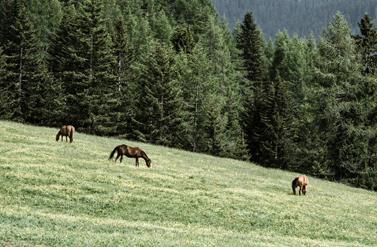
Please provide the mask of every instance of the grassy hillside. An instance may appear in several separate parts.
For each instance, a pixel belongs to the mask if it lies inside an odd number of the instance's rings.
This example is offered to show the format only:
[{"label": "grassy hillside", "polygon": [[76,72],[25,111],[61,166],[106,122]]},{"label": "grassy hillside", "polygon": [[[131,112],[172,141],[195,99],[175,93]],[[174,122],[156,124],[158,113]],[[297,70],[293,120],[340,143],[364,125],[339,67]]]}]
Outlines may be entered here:
[{"label": "grassy hillside", "polygon": [[[291,180],[297,174],[259,167],[248,163],[127,141],[86,135],[77,133],[73,144],[58,142],[54,140],[57,129],[36,127],[0,121],[0,246],[140,246],[356,246],[377,245],[377,193],[311,178],[307,196],[293,196],[290,187]],[[134,159],[125,159],[121,165],[108,161],[108,155],[115,146],[122,143],[141,146],[152,158],[152,168],[148,169],[141,160],[140,167],[134,167]]]}]

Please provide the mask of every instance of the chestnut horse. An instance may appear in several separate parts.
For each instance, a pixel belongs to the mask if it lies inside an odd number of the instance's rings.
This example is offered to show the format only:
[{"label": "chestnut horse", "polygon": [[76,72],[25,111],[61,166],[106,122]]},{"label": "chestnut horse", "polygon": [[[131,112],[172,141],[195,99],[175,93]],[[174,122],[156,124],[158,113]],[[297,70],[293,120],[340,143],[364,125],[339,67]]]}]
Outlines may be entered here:
[{"label": "chestnut horse", "polygon": [[69,137],[71,144],[73,141],[73,135],[75,131],[75,128],[71,125],[63,125],[59,131],[56,136],[56,141],[59,141],[60,135],[63,142],[64,136],[66,137],[66,141],[68,141],[67,138]]},{"label": "chestnut horse", "polygon": [[120,161],[121,163],[123,159],[123,155],[124,155],[129,158],[135,158],[136,160],[135,166],[139,166],[138,158],[142,158],[144,159],[147,166],[148,167],[150,168],[151,166],[151,161],[143,150],[138,147],[130,147],[124,144],[116,147],[114,149],[111,153],[109,159],[109,160],[112,159],[115,153],[116,152],[117,152],[117,156],[115,160],[115,163],[120,156]]},{"label": "chestnut horse", "polygon": [[305,196],[307,190],[308,182],[309,184],[307,176],[303,175],[300,176],[296,177],[292,182],[292,189],[295,196],[296,194],[296,187],[300,186],[299,187],[299,195],[301,195],[301,191]]}]

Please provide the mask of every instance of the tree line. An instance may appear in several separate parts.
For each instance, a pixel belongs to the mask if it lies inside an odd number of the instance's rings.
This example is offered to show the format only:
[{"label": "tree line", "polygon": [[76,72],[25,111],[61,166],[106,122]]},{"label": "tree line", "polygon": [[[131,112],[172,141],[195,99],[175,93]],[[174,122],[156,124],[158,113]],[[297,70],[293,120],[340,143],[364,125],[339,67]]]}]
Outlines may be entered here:
[{"label": "tree line", "polygon": [[316,37],[320,36],[323,30],[337,11],[340,11],[347,19],[353,32],[357,32],[358,28],[357,23],[362,16],[367,13],[373,18],[377,18],[377,2],[374,0],[361,0],[356,1],[342,0],[286,0],[282,1],[272,0],[212,0],[220,14],[226,18],[232,28],[241,21],[246,11],[253,10],[257,24],[261,27],[266,37],[273,38],[280,31],[287,30],[289,34],[297,34],[300,36],[308,36],[313,33]]},{"label": "tree line", "polygon": [[135,1],[103,0],[60,1],[56,0],[2,0],[0,6],[0,56],[0,118],[53,127],[72,123],[79,131],[99,135],[114,136],[221,156],[252,161],[265,166],[292,170],[377,190],[376,139],[377,30],[368,14],[359,22],[360,34],[353,37],[346,19],[338,13],[329,24],[319,41],[313,38],[302,39],[284,32],[278,33],[275,40],[266,42],[251,13],[246,14],[242,23],[231,34],[224,22],[219,18],[209,0],[175,1],[139,0]]},{"label": "tree line", "polygon": [[138,0],[134,1],[102,0],[61,1],[57,0],[3,0],[0,4],[0,63],[0,112],[1,118],[41,125],[56,126],[72,123],[79,131],[100,135],[115,136],[222,156],[247,159],[247,152],[239,119],[242,90],[238,82],[243,79],[235,61],[236,48],[226,25],[217,19],[216,13],[210,1],[197,0],[189,1],[172,1]]}]

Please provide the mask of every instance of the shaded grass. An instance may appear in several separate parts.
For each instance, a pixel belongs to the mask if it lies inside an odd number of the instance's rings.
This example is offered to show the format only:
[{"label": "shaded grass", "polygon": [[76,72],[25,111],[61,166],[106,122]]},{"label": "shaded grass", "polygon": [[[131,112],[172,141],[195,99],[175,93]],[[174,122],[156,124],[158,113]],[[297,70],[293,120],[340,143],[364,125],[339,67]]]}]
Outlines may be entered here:
[{"label": "shaded grass", "polygon": [[[219,158],[151,145],[109,138],[91,136],[78,133],[73,144],[53,140],[58,129],[38,127],[0,121],[0,245],[33,246],[103,246],[125,245],[140,246],[296,246],[374,246],[377,242],[377,199],[375,193],[338,184],[311,178],[307,197],[293,196],[290,190],[290,181],[297,174],[259,167],[249,163]],[[108,155],[113,148],[122,143],[142,147],[152,159],[152,168],[148,169],[142,161],[137,169],[134,165],[134,160],[125,158],[122,164],[107,161]]]}]

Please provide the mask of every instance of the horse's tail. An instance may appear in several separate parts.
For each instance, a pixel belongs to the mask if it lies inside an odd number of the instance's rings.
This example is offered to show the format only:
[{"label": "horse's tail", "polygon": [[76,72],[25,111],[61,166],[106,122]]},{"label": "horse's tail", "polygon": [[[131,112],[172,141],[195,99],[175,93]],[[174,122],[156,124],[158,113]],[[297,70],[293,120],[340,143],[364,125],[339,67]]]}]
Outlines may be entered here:
[{"label": "horse's tail", "polygon": [[115,147],[113,151],[111,153],[109,157],[109,159],[110,161],[113,157],[115,153],[118,149],[119,146],[118,146],[116,147]]},{"label": "horse's tail", "polygon": [[59,130],[56,136],[56,141],[58,141],[61,133],[61,130]]},{"label": "horse's tail", "polygon": [[71,130],[69,134],[70,141],[72,144],[73,140],[73,135],[75,130],[76,129],[72,126]]},{"label": "horse's tail", "polygon": [[296,194],[296,190],[295,190],[297,186],[298,177],[296,177],[292,182],[292,189],[294,194]]}]

